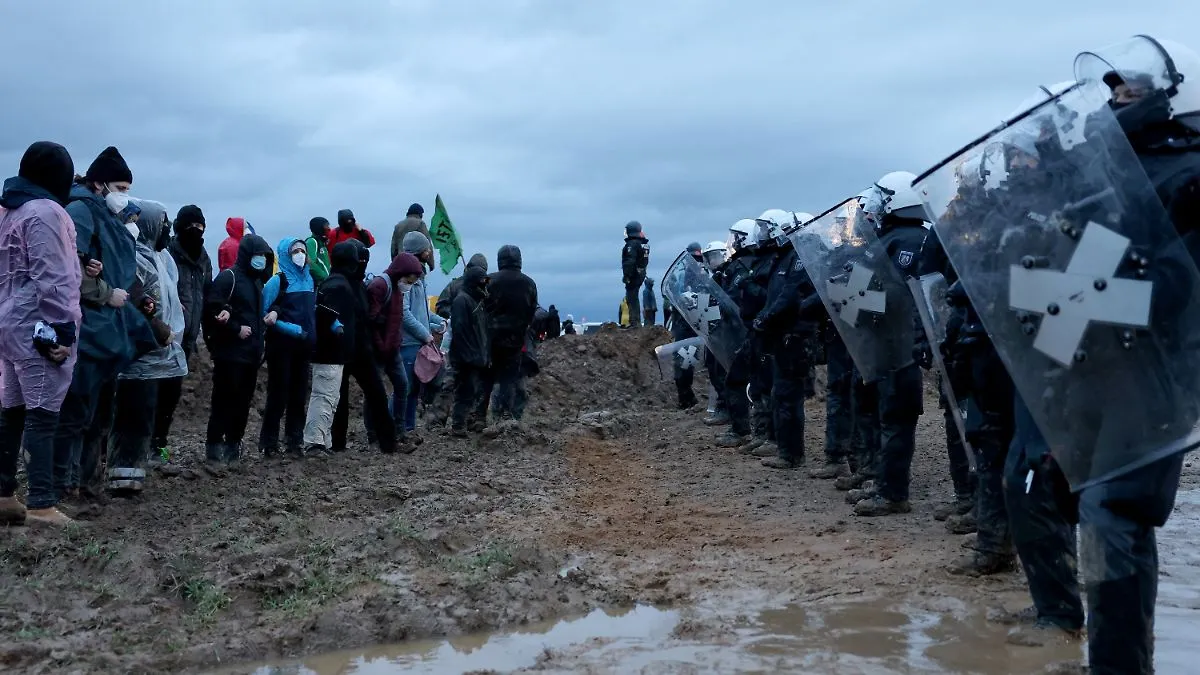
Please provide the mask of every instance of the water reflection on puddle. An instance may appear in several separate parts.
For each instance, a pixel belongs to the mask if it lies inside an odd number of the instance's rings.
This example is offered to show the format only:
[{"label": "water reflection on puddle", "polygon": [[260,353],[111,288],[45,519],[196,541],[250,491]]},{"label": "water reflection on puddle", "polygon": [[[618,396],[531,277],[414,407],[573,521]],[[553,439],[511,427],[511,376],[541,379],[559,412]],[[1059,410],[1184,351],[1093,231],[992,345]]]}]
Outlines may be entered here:
[{"label": "water reflection on puddle", "polygon": [[[534,669],[539,673],[642,673],[773,672],[873,674],[914,673],[969,673],[982,675],[1041,672],[1048,663],[1082,657],[1079,644],[1034,650],[1004,644],[1008,628],[988,623],[985,610],[946,596],[842,602],[827,601],[745,614],[719,608],[693,608],[679,611],[640,607],[624,613],[606,614],[599,609],[584,617],[531,628],[521,632],[412,643],[309,658],[299,665],[269,666],[232,671],[259,675],[306,674],[327,675],[358,674],[512,672]],[[1156,626],[1156,661],[1159,674],[1196,672],[1191,663],[1200,649],[1200,551],[1192,545],[1200,531],[1200,492],[1192,491],[1180,495],[1178,510],[1159,538],[1162,570]]]}]

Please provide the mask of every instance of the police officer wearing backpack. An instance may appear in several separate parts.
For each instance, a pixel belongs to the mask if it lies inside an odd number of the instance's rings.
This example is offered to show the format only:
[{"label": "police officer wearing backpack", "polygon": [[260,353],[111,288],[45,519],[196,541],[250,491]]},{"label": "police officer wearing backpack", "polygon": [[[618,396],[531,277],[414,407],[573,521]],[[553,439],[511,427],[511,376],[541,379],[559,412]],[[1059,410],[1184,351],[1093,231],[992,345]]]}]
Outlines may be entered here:
[{"label": "police officer wearing backpack", "polygon": [[622,251],[622,270],[626,301],[630,327],[636,328],[641,326],[642,316],[640,302],[640,292],[647,275],[650,251],[647,239],[642,226],[638,221],[630,221],[625,227],[626,236]]}]

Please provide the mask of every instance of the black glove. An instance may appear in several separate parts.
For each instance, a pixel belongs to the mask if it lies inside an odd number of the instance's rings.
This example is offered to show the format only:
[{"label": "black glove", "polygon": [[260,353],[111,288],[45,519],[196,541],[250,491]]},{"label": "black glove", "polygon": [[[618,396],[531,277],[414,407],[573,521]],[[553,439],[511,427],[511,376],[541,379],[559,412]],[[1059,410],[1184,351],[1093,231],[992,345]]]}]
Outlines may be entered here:
[{"label": "black glove", "polygon": [[922,339],[915,344],[912,351],[912,355],[915,362],[923,369],[927,371],[931,369],[933,365],[933,355],[928,340]]}]

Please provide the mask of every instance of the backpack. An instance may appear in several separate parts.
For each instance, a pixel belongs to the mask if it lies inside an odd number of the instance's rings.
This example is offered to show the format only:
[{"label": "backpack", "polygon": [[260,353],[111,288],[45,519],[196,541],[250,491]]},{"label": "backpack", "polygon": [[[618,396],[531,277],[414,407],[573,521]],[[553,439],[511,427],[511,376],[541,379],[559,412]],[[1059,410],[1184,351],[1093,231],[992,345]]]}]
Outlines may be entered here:
[{"label": "backpack", "polygon": [[[202,338],[207,348],[212,351],[215,338],[212,334],[212,329],[214,328],[215,318],[204,317],[202,321]],[[232,281],[230,290],[225,304],[228,305],[236,288],[236,276],[231,267],[219,273],[218,277],[226,272],[230,273]],[[212,282],[215,283],[216,279]]]}]

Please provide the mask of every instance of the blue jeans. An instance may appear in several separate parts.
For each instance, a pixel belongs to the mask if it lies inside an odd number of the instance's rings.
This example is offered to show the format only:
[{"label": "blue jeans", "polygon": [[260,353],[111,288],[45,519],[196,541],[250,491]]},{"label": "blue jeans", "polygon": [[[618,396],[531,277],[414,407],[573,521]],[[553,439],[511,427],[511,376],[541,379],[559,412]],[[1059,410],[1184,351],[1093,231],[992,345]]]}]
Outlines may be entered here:
[{"label": "blue jeans", "polygon": [[404,407],[404,429],[409,432],[414,431],[415,425],[416,413],[421,391],[421,384],[415,374],[415,364],[421,345],[404,345],[400,351],[400,358],[403,364],[404,375],[408,384],[408,391]]},{"label": "blue jeans", "polygon": [[[391,384],[393,389],[391,397],[388,401],[388,408],[397,430],[412,430],[405,427],[406,413],[406,401],[409,391],[409,378],[399,351],[390,363],[381,360],[378,364]],[[368,431],[368,440],[374,440],[374,429],[372,416],[369,405],[364,402],[364,423]]]}]

